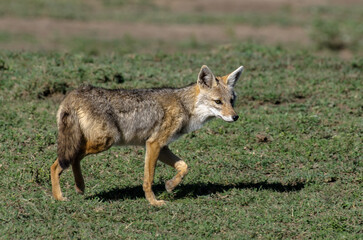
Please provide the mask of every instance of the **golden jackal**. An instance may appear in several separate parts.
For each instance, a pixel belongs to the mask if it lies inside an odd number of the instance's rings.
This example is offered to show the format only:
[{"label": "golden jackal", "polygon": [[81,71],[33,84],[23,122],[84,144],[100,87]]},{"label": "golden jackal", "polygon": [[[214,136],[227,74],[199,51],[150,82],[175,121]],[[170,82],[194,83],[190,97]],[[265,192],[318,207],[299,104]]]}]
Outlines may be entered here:
[{"label": "golden jackal", "polygon": [[176,169],[178,173],[164,185],[169,193],[178,185],[187,173],[187,164],[171,152],[167,145],[184,134],[199,129],[207,121],[215,117],[220,118],[228,122],[234,122],[239,118],[233,108],[236,99],[236,95],[233,89],[243,70],[242,66],[230,74],[222,77],[216,77],[207,66],[202,66],[198,76],[197,82],[182,88],[169,88],[126,90],[122,89],[112,90],[90,86],[84,86],[70,92],[62,102],[57,113],[58,137],[57,159],[51,167],[52,194],[56,200],[65,200],[61,192],[59,180],[62,171],[71,165],[74,174],[76,191],[83,194],[85,187],[80,165],[81,159],[88,155],[104,151],[115,145],[141,145],[146,147],[143,188],[147,200],[153,205],[158,206],[163,205],[164,201],[156,199],[152,189],[155,167],[158,159]]}]

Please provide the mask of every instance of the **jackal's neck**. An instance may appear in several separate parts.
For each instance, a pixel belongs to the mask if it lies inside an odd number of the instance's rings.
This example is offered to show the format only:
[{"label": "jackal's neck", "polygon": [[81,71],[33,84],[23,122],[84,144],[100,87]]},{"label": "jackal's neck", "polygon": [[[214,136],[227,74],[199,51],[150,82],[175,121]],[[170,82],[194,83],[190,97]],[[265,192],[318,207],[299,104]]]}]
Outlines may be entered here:
[{"label": "jackal's neck", "polygon": [[202,127],[205,122],[211,119],[210,114],[205,108],[199,104],[198,105],[200,91],[199,86],[196,84],[192,84],[188,86],[181,89],[180,90],[179,94],[181,101],[182,101],[185,108],[188,112],[189,118],[189,120],[183,128],[182,132],[186,133],[194,131]]},{"label": "jackal's neck", "polygon": [[185,87],[178,89],[178,94],[185,108],[189,113],[191,115],[193,114],[196,106],[196,103],[199,92],[199,88],[196,83],[195,84],[191,84]]}]

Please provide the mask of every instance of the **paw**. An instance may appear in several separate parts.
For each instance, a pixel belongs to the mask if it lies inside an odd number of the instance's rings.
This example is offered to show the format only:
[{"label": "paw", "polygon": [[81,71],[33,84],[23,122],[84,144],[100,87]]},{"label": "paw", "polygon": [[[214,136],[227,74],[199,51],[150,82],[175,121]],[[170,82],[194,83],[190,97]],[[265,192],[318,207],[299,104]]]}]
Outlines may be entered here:
[{"label": "paw", "polygon": [[172,191],[173,191],[175,187],[172,180],[169,180],[165,182],[165,188],[168,193],[172,193]]},{"label": "paw", "polygon": [[156,200],[152,202],[149,203],[153,206],[159,207],[162,206],[166,204],[166,201],[162,200]]},{"label": "paw", "polygon": [[84,193],[84,189],[82,190],[77,187],[75,187],[76,192],[79,194],[83,195]]},{"label": "paw", "polygon": [[68,198],[61,196],[57,196],[59,197],[55,197],[56,200],[61,201],[68,201]]}]

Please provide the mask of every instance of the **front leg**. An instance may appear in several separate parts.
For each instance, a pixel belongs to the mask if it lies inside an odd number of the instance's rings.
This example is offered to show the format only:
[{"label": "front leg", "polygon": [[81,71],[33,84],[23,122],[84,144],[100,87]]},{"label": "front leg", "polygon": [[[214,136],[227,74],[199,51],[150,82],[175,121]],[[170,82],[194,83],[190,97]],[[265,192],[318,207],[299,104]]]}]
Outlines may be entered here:
[{"label": "front leg", "polygon": [[176,169],[178,171],[176,175],[170,180],[165,183],[165,187],[166,189],[169,193],[182,181],[183,177],[187,174],[188,170],[188,167],[186,163],[179,158],[179,157],[172,153],[170,149],[166,146],[160,150],[159,159],[164,163],[169,165]]},{"label": "front leg", "polygon": [[166,203],[162,200],[157,200],[152,190],[152,186],[154,177],[156,163],[160,152],[160,146],[158,142],[154,141],[147,141],[146,144],[145,166],[144,171],[144,176],[143,191],[144,189],[146,199],[149,201],[151,205],[156,206],[160,206]]}]

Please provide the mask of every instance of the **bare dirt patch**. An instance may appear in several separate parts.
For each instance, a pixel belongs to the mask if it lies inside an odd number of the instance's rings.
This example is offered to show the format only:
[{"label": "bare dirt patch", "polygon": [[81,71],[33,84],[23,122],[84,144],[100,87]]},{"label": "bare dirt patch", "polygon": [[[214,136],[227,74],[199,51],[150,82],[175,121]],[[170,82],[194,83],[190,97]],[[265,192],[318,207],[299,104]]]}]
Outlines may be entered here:
[{"label": "bare dirt patch", "polygon": [[[224,26],[218,25],[209,25],[195,24],[191,25],[171,24],[165,24],[161,25],[144,23],[123,23],[111,21],[95,22],[89,22],[69,20],[57,20],[48,18],[34,19],[6,18],[0,18],[0,31],[15,34],[27,34],[35,38],[39,44],[39,48],[51,49],[55,49],[59,48],[59,43],[62,39],[81,36],[90,37],[107,40],[118,39],[128,36],[139,39],[170,41],[180,41],[187,40],[191,38],[201,42],[214,42],[225,43],[232,40],[237,41],[250,39],[259,41],[263,43],[275,44],[280,43],[290,43],[309,44],[309,39],[308,34],[303,28],[297,27],[289,27],[271,26],[255,27],[247,25]],[[16,49],[20,47],[13,43],[0,44],[1,48]],[[27,49],[27,45],[21,45],[22,49]]]}]

